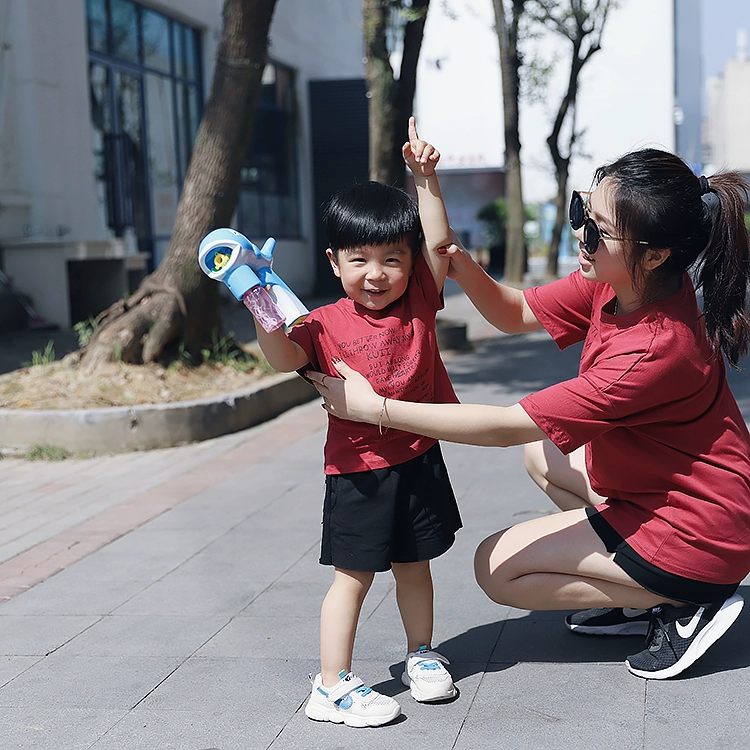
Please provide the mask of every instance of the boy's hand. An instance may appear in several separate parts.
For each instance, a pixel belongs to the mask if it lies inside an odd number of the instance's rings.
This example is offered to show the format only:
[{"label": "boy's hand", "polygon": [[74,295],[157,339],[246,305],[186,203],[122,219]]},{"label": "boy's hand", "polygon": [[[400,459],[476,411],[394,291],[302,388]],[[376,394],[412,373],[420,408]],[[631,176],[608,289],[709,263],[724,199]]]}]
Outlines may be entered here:
[{"label": "boy's hand", "polygon": [[413,116],[409,118],[409,141],[403,145],[402,151],[404,159],[414,175],[430,176],[434,174],[436,165],[440,157],[440,152],[427,142],[419,138],[417,131],[415,118]]}]

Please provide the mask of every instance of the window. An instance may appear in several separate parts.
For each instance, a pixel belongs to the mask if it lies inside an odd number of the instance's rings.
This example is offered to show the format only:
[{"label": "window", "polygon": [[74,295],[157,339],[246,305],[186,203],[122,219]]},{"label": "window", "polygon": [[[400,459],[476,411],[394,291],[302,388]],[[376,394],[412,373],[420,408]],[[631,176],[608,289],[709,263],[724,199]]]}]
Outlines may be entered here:
[{"label": "window", "polygon": [[252,237],[263,239],[270,236],[277,238],[294,238],[300,235],[297,142],[297,114],[294,70],[277,63],[270,62],[265,66],[252,140],[241,171],[241,188],[238,209],[238,224],[240,231]]},{"label": "window", "polygon": [[172,231],[178,199],[194,143],[201,112],[202,96],[200,76],[199,34],[197,30],[131,0],[86,0],[89,55],[91,115],[98,195],[103,219],[117,237],[134,231],[140,251],[150,253],[152,266],[158,265],[164,254]]}]

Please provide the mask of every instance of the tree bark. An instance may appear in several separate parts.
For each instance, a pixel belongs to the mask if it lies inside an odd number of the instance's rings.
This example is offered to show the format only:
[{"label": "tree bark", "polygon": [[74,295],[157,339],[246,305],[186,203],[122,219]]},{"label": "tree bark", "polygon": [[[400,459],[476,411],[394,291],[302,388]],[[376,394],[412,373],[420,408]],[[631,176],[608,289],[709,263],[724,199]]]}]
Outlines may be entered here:
[{"label": "tree bark", "polygon": [[173,232],[168,250],[161,265],[143,281],[131,298],[121,300],[100,315],[91,342],[79,353],[83,363],[92,366],[104,361],[151,362],[163,357],[166,348],[182,340],[188,353],[195,353],[208,344],[220,327],[218,308],[218,284],[205,276],[197,264],[197,248],[203,237],[214,228],[229,225],[237,204],[241,166],[250,143],[267,51],[268,33],[277,0],[224,0],[223,23],[213,79],[180,198]]},{"label": "tree bark", "polygon": [[506,194],[508,214],[506,233],[506,251],[504,277],[508,283],[522,283],[526,265],[526,248],[524,232],[525,216],[523,197],[521,165],[521,143],[519,129],[519,71],[522,63],[518,48],[520,19],[523,13],[526,0],[512,0],[512,12],[509,24],[507,19],[503,0],[493,0],[499,48],[502,84],[505,148]]},{"label": "tree bark", "polygon": [[392,67],[387,43],[392,3],[387,0],[363,0],[363,20],[366,61],[365,70],[369,99],[369,168],[370,179],[403,188],[405,181],[405,166],[401,150],[403,144],[408,138],[408,119],[413,113],[418,63],[430,0],[413,0],[409,12],[409,18],[404,25],[402,34],[403,48],[398,79]]}]

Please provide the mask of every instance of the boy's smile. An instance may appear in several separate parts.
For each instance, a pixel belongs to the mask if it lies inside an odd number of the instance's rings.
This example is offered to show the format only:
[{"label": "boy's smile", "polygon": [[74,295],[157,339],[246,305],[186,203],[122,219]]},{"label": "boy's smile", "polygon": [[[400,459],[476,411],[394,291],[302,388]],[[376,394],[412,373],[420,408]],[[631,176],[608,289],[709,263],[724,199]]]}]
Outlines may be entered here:
[{"label": "boy's smile", "polygon": [[349,298],[370,310],[381,310],[400,298],[406,290],[413,267],[413,258],[412,251],[404,241],[391,244],[367,246],[340,250],[337,258],[330,248],[326,251],[334,273],[341,280],[343,288]]}]

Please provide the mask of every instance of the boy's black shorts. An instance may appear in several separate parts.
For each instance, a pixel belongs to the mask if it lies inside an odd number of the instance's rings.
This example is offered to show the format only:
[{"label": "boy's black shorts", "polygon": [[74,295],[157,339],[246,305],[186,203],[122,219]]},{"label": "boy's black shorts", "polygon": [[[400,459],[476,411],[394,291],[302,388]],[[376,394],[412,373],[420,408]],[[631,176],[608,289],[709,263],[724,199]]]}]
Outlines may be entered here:
[{"label": "boy's black shorts", "polygon": [[453,545],[456,531],[463,525],[439,445],[435,444],[425,453],[405,463],[386,468],[338,475],[327,475],[323,513],[320,563],[348,570],[378,572],[390,570],[391,563],[406,563],[430,560],[442,554]]}]

